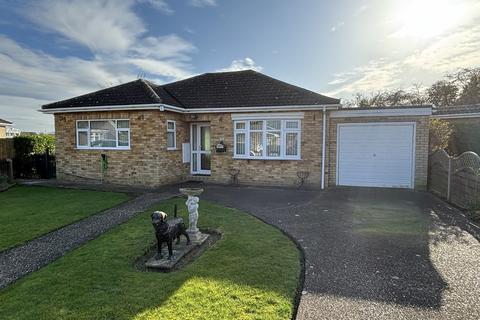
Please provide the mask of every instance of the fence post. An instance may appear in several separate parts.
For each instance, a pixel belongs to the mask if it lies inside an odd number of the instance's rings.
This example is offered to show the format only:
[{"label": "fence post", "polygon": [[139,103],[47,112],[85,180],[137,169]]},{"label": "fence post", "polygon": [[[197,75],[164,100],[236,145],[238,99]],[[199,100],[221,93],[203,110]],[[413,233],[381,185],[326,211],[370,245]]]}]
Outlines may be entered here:
[{"label": "fence post", "polygon": [[7,164],[8,168],[8,182],[11,183],[13,182],[13,163],[12,159],[6,159]]},{"label": "fence post", "polygon": [[447,183],[447,200],[450,201],[451,187],[451,183],[452,165],[452,159],[449,155],[448,162],[448,166]]}]

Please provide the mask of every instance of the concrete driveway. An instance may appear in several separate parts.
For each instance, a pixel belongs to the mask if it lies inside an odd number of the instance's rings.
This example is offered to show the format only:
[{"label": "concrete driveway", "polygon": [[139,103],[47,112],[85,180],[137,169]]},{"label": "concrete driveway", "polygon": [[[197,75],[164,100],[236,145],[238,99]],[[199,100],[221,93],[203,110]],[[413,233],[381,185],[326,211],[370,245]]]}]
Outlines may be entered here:
[{"label": "concrete driveway", "polygon": [[305,284],[297,316],[300,319],[480,319],[480,245],[478,241],[478,229],[468,223],[456,210],[429,194],[404,190],[372,189],[366,188],[332,189],[325,192],[245,187],[231,187],[207,185],[203,198],[247,211],[287,232],[303,247],[305,255]]}]

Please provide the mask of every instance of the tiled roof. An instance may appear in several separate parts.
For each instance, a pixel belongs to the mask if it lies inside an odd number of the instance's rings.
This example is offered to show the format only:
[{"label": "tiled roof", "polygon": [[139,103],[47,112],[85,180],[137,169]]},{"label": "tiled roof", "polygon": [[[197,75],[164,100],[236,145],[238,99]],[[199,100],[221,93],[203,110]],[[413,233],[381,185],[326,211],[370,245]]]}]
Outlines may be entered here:
[{"label": "tiled roof", "polygon": [[161,101],[157,94],[150,88],[146,81],[142,79],[115,86],[65,100],[43,105],[41,109],[67,108],[72,107],[99,106],[106,106],[130,104],[142,104],[159,103]]},{"label": "tiled roof", "polygon": [[449,106],[441,107],[437,107],[433,110],[433,114],[436,115],[444,115],[463,114],[476,113],[480,113],[480,104],[474,104],[470,105]]},{"label": "tiled roof", "polygon": [[0,119],[0,124],[3,124],[6,125],[4,124],[9,125],[13,123],[11,122],[6,120]]},{"label": "tiled roof", "polygon": [[281,81],[251,70],[232,72],[208,73],[168,84],[162,85],[157,85],[149,81],[137,80],[77,97],[41,106],[46,109],[78,107],[161,103],[191,109],[198,108],[248,107],[263,106],[312,105],[339,104],[339,99],[331,98]]}]

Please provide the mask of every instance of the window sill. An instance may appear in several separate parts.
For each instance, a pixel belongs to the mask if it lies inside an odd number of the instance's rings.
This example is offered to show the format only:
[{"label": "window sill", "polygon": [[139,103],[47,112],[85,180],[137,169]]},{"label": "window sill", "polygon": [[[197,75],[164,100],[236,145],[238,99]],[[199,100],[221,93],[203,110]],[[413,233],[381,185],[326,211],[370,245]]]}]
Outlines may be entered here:
[{"label": "window sill", "polygon": [[233,159],[238,160],[268,160],[291,161],[298,161],[303,159],[299,158],[278,157],[274,157],[276,158],[270,157],[244,157],[234,156]]},{"label": "window sill", "polygon": [[177,147],[173,148],[168,148],[167,146],[167,151],[177,151],[181,149],[175,148]]},{"label": "window sill", "polygon": [[123,151],[127,151],[132,150],[128,147],[129,148],[125,148],[107,147],[77,147],[74,149],[79,150],[110,150]]}]

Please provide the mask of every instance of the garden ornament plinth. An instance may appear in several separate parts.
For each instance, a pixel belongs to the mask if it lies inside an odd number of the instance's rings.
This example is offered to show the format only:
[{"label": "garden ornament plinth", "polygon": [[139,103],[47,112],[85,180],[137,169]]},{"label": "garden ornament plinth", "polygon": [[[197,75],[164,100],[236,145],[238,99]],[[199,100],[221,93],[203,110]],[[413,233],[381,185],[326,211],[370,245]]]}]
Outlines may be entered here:
[{"label": "garden ornament plinth", "polygon": [[198,195],[200,195],[204,190],[200,188],[180,188],[179,190],[182,194],[187,196],[187,200],[185,203],[187,207],[189,214],[189,227],[187,230],[190,240],[195,243],[202,242],[206,239],[207,235],[201,233],[197,226],[199,215],[198,211],[199,205],[199,199]]}]

